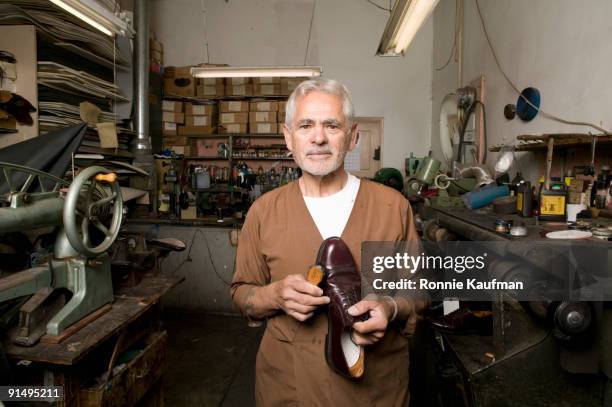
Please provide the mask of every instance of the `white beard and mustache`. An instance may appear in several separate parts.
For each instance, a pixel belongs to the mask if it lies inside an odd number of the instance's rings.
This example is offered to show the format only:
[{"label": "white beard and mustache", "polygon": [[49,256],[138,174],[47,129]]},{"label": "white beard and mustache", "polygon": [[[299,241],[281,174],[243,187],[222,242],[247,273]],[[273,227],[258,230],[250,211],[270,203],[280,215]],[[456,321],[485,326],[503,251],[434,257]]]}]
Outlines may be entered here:
[{"label": "white beard and mustache", "polygon": [[[340,151],[330,146],[324,146],[322,147],[318,147],[308,148],[300,157],[295,156],[296,161],[302,170],[314,176],[325,176],[339,169],[343,164],[346,153],[346,150]],[[312,160],[308,157],[315,154],[329,154],[328,158],[321,160]]]}]

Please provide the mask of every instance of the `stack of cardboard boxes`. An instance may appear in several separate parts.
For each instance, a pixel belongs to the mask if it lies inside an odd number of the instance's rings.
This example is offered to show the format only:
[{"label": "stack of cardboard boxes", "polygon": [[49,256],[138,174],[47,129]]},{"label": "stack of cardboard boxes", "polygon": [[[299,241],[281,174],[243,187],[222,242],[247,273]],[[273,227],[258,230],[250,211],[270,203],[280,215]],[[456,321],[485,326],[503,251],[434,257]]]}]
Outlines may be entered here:
[{"label": "stack of cardboard boxes", "polygon": [[301,82],[310,79],[308,78],[303,77],[300,77],[296,78],[281,78],[280,81],[280,95],[290,95],[293,91]]},{"label": "stack of cardboard boxes", "polygon": [[249,124],[249,132],[252,134],[277,134],[278,132],[277,118],[278,106],[278,101],[272,100],[266,101],[250,101]]},{"label": "stack of cardboard boxes", "polygon": [[225,78],[225,92],[226,96],[253,96],[253,86],[251,78]]},{"label": "stack of cardboard boxes", "polygon": [[217,124],[218,112],[217,105],[213,104],[194,104],[187,102],[164,100],[162,104],[162,121],[163,149],[170,149],[178,154],[191,155],[191,138],[213,134],[217,132]]},{"label": "stack of cardboard boxes", "polygon": [[278,101],[278,113],[277,117],[278,123],[278,132],[282,134],[283,124],[285,123],[286,109],[286,100],[282,100],[284,101]]},{"label": "stack of cardboard boxes", "polygon": [[225,83],[224,78],[198,78],[196,82],[196,97],[201,98],[221,97],[225,95]]},{"label": "stack of cardboard boxes", "polygon": [[169,149],[174,151],[175,153],[189,155],[189,140],[184,136],[179,136],[178,129],[180,125],[184,124],[185,118],[183,111],[183,102],[178,101],[162,100],[162,149],[164,150]]},{"label": "stack of cardboard boxes", "polygon": [[221,101],[219,104],[219,133],[222,134],[230,133],[239,134],[246,134],[248,130],[249,114],[249,106],[250,104],[248,100],[233,100],[231,101]]},{"label": "stack of cardboard boxes", "polygon": [[281,90],[281,78],[277,77],[260,77],[256,78],[253,78],[253,96],[275,96],[282,95]]},{"label": "stack of cardboard boxes", "polygon": [[185,121],[184,126],[179,126],[178,131],[179,136],[185,136],[194,137],[205,135],[210,135],[216,133],[217,129],[217,124],[218,110],[216,104],[194,104],[186,102],[184,103],[185,111]]}]

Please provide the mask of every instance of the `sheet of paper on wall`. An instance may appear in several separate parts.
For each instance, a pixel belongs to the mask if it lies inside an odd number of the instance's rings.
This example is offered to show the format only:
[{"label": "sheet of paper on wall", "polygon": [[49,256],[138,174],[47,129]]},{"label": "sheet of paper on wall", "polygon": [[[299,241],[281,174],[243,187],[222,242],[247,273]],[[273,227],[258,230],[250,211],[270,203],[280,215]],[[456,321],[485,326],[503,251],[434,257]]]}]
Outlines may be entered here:
[{"label": "sheet of paper on wall", "polygon": [[370,167],[369,155],[371,154],[371,137],[369,131],[359,131],[357,144],[354,149],[346,154],[345,159],[345,170],[349,172],[352,171],[359,171],[368,170]]},{"label": "sheet of paper on wall", "polygon": [[80,116],[83,121],[90,124],[94,124],[98,122],[98,118],[102,110],[97,106],[89,102],[85,101],[86,102],[81,102],[79,106],[80,110]]},{"label": "sheet of paper on wall", "polygon": [[109,122],[99,123],[96,126],[100,139],[100,148],[119,148],[118,140],[115,123]]}]

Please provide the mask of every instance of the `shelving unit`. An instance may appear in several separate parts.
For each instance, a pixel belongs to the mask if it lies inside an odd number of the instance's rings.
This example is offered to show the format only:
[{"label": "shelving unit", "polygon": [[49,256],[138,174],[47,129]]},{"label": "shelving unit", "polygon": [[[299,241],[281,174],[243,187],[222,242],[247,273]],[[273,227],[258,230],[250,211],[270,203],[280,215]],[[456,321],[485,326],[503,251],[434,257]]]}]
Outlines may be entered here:
[{"label": "shelving unit", "polygon": [[[524,135],[520,135],[516,137],[519,143],[514,146],[514,151],[544,151],[548,149],[548,138],[554,138],[554,149],[564,148],[585,147],[590,146],[594,136],[595,137],[597,146],[604,145],[612,146],[612,135],[592,134],[558,133],[558,134]],[[502,146],[496,145],[489,148],[490,152],[499,152]]]}]

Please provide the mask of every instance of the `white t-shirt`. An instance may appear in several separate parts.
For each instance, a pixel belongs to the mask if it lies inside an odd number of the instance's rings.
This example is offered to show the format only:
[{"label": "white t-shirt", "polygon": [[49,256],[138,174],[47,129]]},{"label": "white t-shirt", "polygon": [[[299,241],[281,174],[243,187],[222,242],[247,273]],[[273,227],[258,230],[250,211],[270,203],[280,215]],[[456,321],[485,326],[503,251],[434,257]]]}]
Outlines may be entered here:
[{"label": "white t-shirt", "polygon": [[348,179],[343,189],[332,195],[324,197],[311,197],[303,196],[306,205],[323,239],[335,236],[340,237],[348,221],[360,186],[360,179],[348,173]]}]

